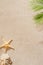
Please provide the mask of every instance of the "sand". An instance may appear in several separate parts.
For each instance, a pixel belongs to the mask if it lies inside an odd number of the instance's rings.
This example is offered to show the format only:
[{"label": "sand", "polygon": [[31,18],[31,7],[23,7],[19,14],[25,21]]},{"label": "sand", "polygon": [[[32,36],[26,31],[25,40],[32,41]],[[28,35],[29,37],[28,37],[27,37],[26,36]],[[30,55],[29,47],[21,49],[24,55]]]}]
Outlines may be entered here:
[{"label": "sand", "polygon": [[[3,36],[7,42],[9,39],[13,39],[13,41],[11,45],[14,47],[15,47],[15,51],[12,50],[8,51],[8,53],[12,59],[13,61],[13,65],[43,65],[43,42],[42,44],[39,42],[43,41],[43,31],[38,31],[34,22],[32,18],[33,18],[34,13],[31,8],[30,5],[29,0],[0,0],[0,45],[3,44],[2,39],[1,41],[1,36]],[[2,50],[4,49],[0,50],[0,55],[5,52]]]}]

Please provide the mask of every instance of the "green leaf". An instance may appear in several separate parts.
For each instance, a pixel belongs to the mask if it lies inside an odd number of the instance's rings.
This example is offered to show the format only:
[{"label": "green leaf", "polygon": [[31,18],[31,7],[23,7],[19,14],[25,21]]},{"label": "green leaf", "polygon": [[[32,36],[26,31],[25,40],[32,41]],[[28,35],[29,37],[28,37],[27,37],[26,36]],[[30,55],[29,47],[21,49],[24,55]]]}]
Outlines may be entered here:
[{"label": "green leaf", "polygon": [[37,0],[38,3],[43,5],[43,0]]},{"label": "green leaf", "polygon": [[[33,0],[32,5],[33,10],[36,11],[43,9],[43,5],[42,2],[43,4],[43,0]],[[40,3],[41,1],[42,3]]]},{"label": "green leaf", "polygon": [[[43,0],[32,0],[31,4],[32,2],[32,8],[35,12],[41,10],[43,10]],[[43,24],[43,12],[40,12],[34,16],[35,23],[39,24]]]},{"label": "green leaf", "polygon": [[34,19],[37,24],[42,24],[43,22],[43,12],[40,13],[34,16]]},{"label": "green leaf", "polygon": [[35,10],[33,11],[37,11],[43,9],[43,6],[39,5],[34,5],[32,8]]}]

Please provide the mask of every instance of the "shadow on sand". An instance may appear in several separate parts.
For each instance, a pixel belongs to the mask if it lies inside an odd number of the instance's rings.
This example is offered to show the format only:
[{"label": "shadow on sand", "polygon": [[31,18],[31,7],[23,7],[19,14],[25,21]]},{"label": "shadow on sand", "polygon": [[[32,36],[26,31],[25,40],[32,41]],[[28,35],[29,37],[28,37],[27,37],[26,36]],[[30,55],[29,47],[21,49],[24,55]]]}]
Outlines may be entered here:
[{"label": "shadow on sand", "polygon": [[43,31],[43,24],[38,24],[37,23],[36,28],[39,32]]}]

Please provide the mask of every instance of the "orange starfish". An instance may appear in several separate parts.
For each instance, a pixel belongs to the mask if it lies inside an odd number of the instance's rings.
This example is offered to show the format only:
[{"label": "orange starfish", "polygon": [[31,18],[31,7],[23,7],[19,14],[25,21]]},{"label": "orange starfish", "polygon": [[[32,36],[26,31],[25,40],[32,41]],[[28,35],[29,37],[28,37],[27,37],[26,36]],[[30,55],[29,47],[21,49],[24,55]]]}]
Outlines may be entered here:
[{"label": "orange starfish", "polygon": [[6,52],[10,49],[14,49],[13,50],[15,49],[10,45],[13,40],[9,40],[8,42],[4,41],[5,42],[1,47],[0,45],[0,49],[3,48],[5,48],[5,52]]}]

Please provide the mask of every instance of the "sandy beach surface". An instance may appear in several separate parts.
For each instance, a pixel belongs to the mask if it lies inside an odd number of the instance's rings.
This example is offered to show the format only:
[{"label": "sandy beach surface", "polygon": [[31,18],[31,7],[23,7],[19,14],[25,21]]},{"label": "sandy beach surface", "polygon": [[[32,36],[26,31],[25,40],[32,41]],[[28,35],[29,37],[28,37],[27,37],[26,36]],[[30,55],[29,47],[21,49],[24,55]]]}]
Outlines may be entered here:
[{"label": "sandy beach surface", "polygon": [[[7,42],[9,39],[13,39],[13,41],[11,45],[14,47],[15,47],[15,51],[12,50],[8,51],[8,53],[12,59],[13,61],[13,65],[43,65],[43,42],[42,44],[39,42],[43,41],[43,31],[38,31],[36,27],[35,28],[34,20],[33,22],[32,18],[34,14],[30,6],[29,0],[0,0],[0,45],[4,43],[1,41],[1,36],[3,36]],[[5,52],[2,50],[4,49],[0,50],[0,55]]]}]

